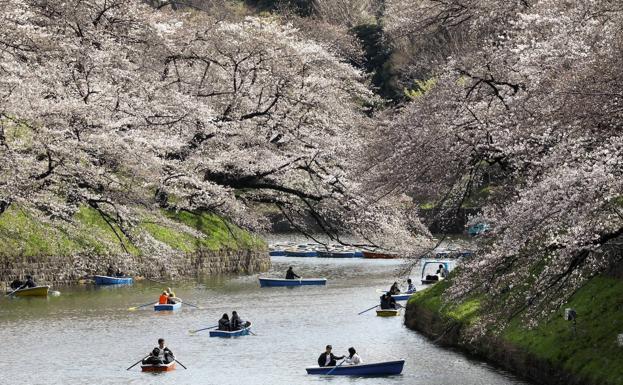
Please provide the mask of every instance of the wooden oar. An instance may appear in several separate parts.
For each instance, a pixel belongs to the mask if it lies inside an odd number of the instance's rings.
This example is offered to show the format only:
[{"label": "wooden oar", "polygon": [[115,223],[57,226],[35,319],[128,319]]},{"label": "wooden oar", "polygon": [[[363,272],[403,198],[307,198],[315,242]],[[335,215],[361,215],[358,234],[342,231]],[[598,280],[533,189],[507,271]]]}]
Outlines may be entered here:
[{"label": "wooden oar", "polygon": [[145,358],[149,357],[149,355],[148,355],[144,357],[126,369],[127,370],[129,370],[138,364],[142,362]]},{"label": "wooden oar", "polygon": [[174,361],[181,365],[185,370],[188,368],[181,363],[181,362],[176,359],[174,359]]},{"label": "wooden oar", "polygon": [[128,308],[129,311],[133,311],[139,308],[145,307],[150,305],[154,305],[157,303],[151,302],[149,303],[148,303],[141,305],[133,307]]},{"label": "wooden oar", "polygon": [[357,314],[360,315],[373,309],[379,306],[380,305],[376,305],[359,313]]},{"label": "wooden oar", "polygon": [[193,334],[204,330],[213,329],[218,327],[218,325],[216,325],[214,326],[208,327],[200,329],[194,330],[189,330],[189,333]]},{"label": "wooden oar", "polygon": [[14,294],[16,292],[22,288],[20,287],[16,289],[10,293],[6,294],[6,296],[10,296]]},{"label": "wooden oar", "polygon": [[330,375],[333,371],[342,365],[346,360],[347,359],[343,359],[342,362],[341,362],[328,372],[326,375]]}]

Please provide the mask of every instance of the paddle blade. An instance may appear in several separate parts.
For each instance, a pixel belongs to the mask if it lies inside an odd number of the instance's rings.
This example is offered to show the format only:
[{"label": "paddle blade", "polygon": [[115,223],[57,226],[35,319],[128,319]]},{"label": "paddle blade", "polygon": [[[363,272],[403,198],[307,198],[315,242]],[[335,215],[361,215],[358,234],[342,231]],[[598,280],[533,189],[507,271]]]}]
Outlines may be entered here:
[{"label": "paddle blade", "polygon": [[133,311],[137,309],[137,307],[132,307],[128,308],[128,311]]}]

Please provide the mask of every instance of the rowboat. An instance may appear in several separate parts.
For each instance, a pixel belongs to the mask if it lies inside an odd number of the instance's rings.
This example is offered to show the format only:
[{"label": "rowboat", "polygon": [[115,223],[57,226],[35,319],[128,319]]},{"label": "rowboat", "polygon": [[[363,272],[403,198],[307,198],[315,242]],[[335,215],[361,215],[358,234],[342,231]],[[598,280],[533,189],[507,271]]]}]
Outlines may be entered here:
[{"label": "rowboat", "polygon": [[273,250],[269,251],[269,256],[286,256],[286,252],[283,250]]},{"label": "rowboat", "polygon": [[[423,259],[422,263],[421,284],[431,284],[439,282],[439,281],[444,278],[440,278],[437,274],[427,274],[427,267],[432,265],[435,270],[439,265],[443,265],[447,273],[453,271],[456,266],[456,261],[452,260],[432,259]],[[433,277],[437,275],[437,279],[428,279],[429,276]]]},{"label": "rowboat", "polygon": [[315,250],[297,249],[291,249],[285,251],[285,255],[291,257],[315,257],[317,256],[317,252]]},{"label": "rowboat", "polygon": [[106,276],[96,275],[95,274],[94,279],[96,285],[128,285],[133,283],[133,278],[129,277],[120,277]]},{"label": "rowboat", "polygon": [[356,251],[332,250],[325,251],[327,250],[323,251],[318,251],[317,254],[318,257],[327,258],[355,258],[356,256]]},{"label": "rowboat", "polygon": [[289,286],[295,286],[318,285],[326,285],[326,278],[313,278],[291,279],[269,278],[259,277],[259,282],[261,287]]},{"label": "rowboat", "polygon": [[377,309],[376,312],[377,316],[384,317],[389,317],[398,316],[400,313],[400,309]]},{"label": "rowboat", "polygon": [[174,304],[155,304],[154,306],[154,310],[157,311],[173,311],[178,310],[181,308],[182,304],[181,302],[178,302]]},{"label": "rowboat", "polygon": [[375,259],[395,259],[400,257],[396,254],[389,253],[383,252],[377,252],[364,250],[363,252],[363,256],[364,258]]},{"label": "rowboat", "polygon": [[306,368],[307,374],[324,375],[341,375],[364,376],[398,375],[402,373],[405,361],[403,360],[399,360],[395,361],[390,361],[375,363],[355,365],[348,365],[324,367],[310,367]]},{"label": "rowboat", "polygon": [[249,335],[250,333],[251,325],[250,321],[247,326],[240,330],[232,331],[211,330],[209,333],[209,337],[218,337],[227,338],[243,336]]},{"label": "rowboat", "polygon": [[141,370],[144,372],[165,372],[172,371],[176,369],[175,361],[173,361],[167,364],[159,364],[155,365],[151,364],[145,364],[141,366]]},{"label": "rowboat", "polygon": [[38,286],[30,288],[25,288],[12,292],[11,296],[22,297],[47,297],[50,286]]}]

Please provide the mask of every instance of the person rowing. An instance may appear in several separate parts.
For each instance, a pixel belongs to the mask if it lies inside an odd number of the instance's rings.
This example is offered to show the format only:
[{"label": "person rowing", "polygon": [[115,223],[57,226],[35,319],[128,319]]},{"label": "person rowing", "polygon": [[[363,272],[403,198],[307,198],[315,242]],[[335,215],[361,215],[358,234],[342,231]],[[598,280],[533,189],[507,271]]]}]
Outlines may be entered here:
[{"label": "person rowing", "polygon": [[345,358],[345,356],[335,356],[332,352],[332,346],[327,344],[325,352],[320,355],[318,359],[318,363],[319,367],[332,366],[336,366],[337,360],[340,360]]},{"label": "person rowing", "polygon": [[389,291],[389,294],[392,295],[396,295],[400,293],[400,289],[397,282],[394,282]]},{"label": "person rowing", "polygon": [[162,338],[158,338],[158,346],[153,349],[150,353],[149,356],[142,360],[143,365],[155,365],[166,364],[170,363],[176,359],[173,353],[169,348],[165,346],[165,340]]},{"label": "person rowing", "polygon": [[380,305],[381,309],[385,310],[386,309],[396,309],[397,307],[395,299],[388,293],[384,293],[380,298]]},{"label": "person rowing", "polygon": [[223,331],[230,331],[231,325],[229,317],[227,313],[224,313],[220,320],[219,318],[218,325],[218,330]]},{"label": "person rowing", "polygon": [[231,331],[235,331],[243,329],[243,328],[248,326],[249,322],[246,322],[241,319],[236,311],[232,311],[232,316],[230,320],[230,327]]},{"label": "person rowing", "polygon": [[19,290],[27,288],[32,288],[37,287],[37,285],[31,275],[26,275],[26,281],[22,283],[20,281],[21,285],[15,290]]},{"label": "person rowing", "polygon": [[169,302],[169,296],[167,291],[165,289],[159,297],[159,301],[157,302],[161,305],[168,304]]},{"label": "person rowing", "polygon": [[349,355],[345,360],[346,365],[358,365],[363,363],[362,359],[360,357],[357,353],[353,346],[348,349]]},{"label": "person rowing", "polygon": [[414,293],[416,292],[416,288],[414,284],[413,286],[412,280],[410,278],[408,279],[407,280],[408,289],[407,287],[407,293]]},{"label": "person rowing", "polygon": [[293,268],[294,267],[290,266],[287,271],[286,274],[286,279],[296,279],[296,278],[300,279],[301,277],[293,272]]},{"label": "person rowing", "polygon": [[106,276],[110,277],[114,277],[115,276],[115,272],[114,268],[110,263],[107,269]]}]

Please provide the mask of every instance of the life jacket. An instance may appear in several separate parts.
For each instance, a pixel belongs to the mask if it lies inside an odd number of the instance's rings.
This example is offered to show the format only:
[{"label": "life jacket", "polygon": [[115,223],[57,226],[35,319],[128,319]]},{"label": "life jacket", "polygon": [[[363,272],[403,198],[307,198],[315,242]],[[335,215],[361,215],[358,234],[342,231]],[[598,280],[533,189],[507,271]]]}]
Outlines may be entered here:
[{"label": "life jacket", "polygon": [[159,304],[167,304],[168,302],[168,296],[165,294],[161,294],[159,298]]}]

